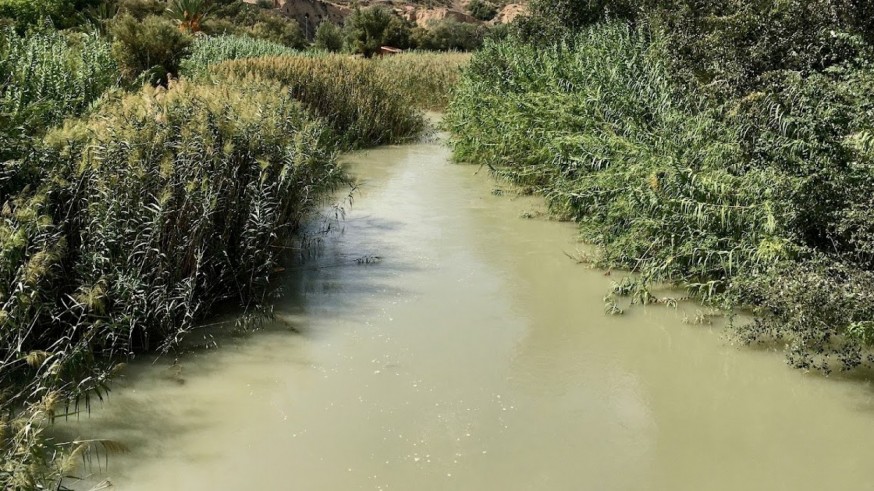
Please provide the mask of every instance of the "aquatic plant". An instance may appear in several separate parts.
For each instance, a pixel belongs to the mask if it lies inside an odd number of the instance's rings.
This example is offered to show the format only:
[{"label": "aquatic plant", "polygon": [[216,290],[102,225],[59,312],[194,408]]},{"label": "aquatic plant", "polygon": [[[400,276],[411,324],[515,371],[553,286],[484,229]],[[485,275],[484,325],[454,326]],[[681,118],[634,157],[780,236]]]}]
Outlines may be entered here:
[{"label": "aquatic plant", "polygon": [[253,58],[229,61],[214,66],[210,71],[216,78],[226,83],[246,84],[263,79],[277,81],[285,87],[292,97],[302,102],[307,109],[326,120],[346,148],[401,142],[418,135],[424,127],[424,121],[415,109],[415,100],[409,90],[399,91],[394,75],[367,60],[337,55],[314,56],[316,57],[288,56]]},{"label": "aquatic plant", "polygon": [[[45,128],[60,123],[64,117],[80,114],[109,88],[117,84],[120,73],[111,54],[109,43],[96,36],[84,34],[67,35],[50,29],[37,30],[23,37],[10,28],[0,29],[0,162],[19,158],[29,148],[32,137],[39,137]],[[8,187],[18,164],[8,161],[0,173],[0,200],[14,191]]]},{"label": "aquatic plant", "polygon": [[[758,321],[741,332],[746,342],[777,342],[788,347],[791,364],[804,368],[849,369],[874,362],[870,352],[874,299],[869,276],[872,270],[872,159],[870,103],[874,94],[874,72],[857,58],[804,74],[780,69],[760,73],[760,78],[738,77],[724,90],[701,87],[677,66],[686,59],[675,53],[675,35],[638,19],[638,24],[605,23],[566,32],[554,44],[543,46],[518,37],[487,44],[464,73],[446,119],[457,160],[489,165],[496,173],[546,197],[554,213],[579,223],[583,239],[600,246],[600,264],[635,271],[639,279],[628,292],[644,300],[649,286],[660,283],[682,285],[704,302],[725,307],[741,305],[756,308]],[[736,97],[730,95],[752,85],[756,91]]]},{"label": "aquatic plant", "polygon": [[187,76],[208,75],[209,67],[223,61],[247,58],[293,54],[294,50],[286,46],[268,41],[245,36],[224,35],[220,36],[201,36],[196,39],[191,47],[189,56],[181,62],[181,72]]},{"label": "aquatic plant", "polygon": [[56,414],[41,410],[49,404],[65,413],[87,405],[92,397],[102,397],[114,367],[139,350],[168,351],[221,301],[252,309],[264,299],[282,250],[303,218],[345,178],[335,163],[335,143],[327,138],[326,127],[274,83],[265,82],[239,87],[179,82],[166,89],[150,88],[106,102],[93,114],[48,133],[43,148],[29,158],[46,171],[44,177],[3,202],[0,218],[0,395],[0,412],[5,420],[0,435],[0,453],[6,463],[0,472],[14,488],[28,488],[34,482],[56,481],[62,473],[58,447],[38,435],[39,427]]}]

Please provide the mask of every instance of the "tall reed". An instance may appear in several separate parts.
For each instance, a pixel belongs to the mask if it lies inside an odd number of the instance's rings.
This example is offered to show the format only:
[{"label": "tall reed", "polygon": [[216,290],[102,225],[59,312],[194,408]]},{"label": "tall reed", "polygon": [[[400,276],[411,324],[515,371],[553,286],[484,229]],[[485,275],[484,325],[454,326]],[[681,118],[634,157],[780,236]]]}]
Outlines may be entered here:
[{"label": "tall reed", "polygon": [[190,55],[181,63],[181,72],[187,76],[197,76],[206,74],[210,66],[224,61],[245,58],[252,58],[268,56],[275,56],[296,53],[293,49],[283,45],[264,40],[243,36],[223,35],[221,36],[201,36],[196,39],[192,46]]},{"label": "tall reed", "polygon": [[[33,136],[40,136],[45,129],[60,123],[65,117],[82,113],[103,93],[118,82],[119,74],[116,64],[112,57],[109,43],[95,35],[65,34],[49,29],[38,30],[22,37],[10,28],[0,29],[0,162],[19,158],[30,149]],[[0,172],[0,199],[14,192],[12,180],[16,180],[17,168],[20,164],[8,162]],[[26,183],[18,182],[14,187],[19,187]]]},{"label": "tall reed", "polygon": [[338,55],[325,55],[316,57],[288,56],[244,59],[224,62],[213,67],[211,71],[214,76],[226,83],[246,85],[262,79],[277,81],[287,88],[292,97],[302,102],[307,109],[326,120],[346,148],[401,142],[418,135],[424,127],[424,121],[415,109],[413,94],[406,92],[398,92],[392,74],[367,60]]},{"label": "tall reed", "polygon": [[46,179],[5,202],[0,220],[0,360],[0,411],[6,418],[0,435],[1,474],[13,488],[30,488],[34,483],[58,477],[60,463],[52,458],[55,448],[38,438],[28,438],[35,420],[50,418],[58,406],[86,404],[90,397],[102,394],[113,365],[140,350],[170,350],[183,335],[207,315],[216,302],[229,301],[248,308],[262,301],[284,245],[305,215],[344,179],[334,159],[334,143],[327,138],[326,127],[273,83],[263,82],[240,87],[180,82],[167,89],[148,89],[108,102],[89,118],[69,122],[46,136],[40,164],[48,170]]},{"label": "tall reed", "polygon": [[490,165],[499,174],[546,197],[555,213],[579,223],[583,238],[601,247],[600,261],[603,266],[626,268],[639,273],[640,281],[617,286],[616,292],[632,293],[639,302],[655,301],[647,285],[664,282],[684,286],[703,301],[722,306],[743,305],[757,308],[758,320],[741,331],[746,341],[787,345],[791,364],[804,368],[849,369],[874,363],[874,291],[868,286],[874,273],[871,164],[874,160],[869,104],[874,91],[874,72],[850,66],[804,77],[786,72],[769,74],[767,90],[721,101],[706,98],[692,86],[677,84],[667,34],[645,25],[598,24],[554,45],[536,45],[513,39],[488,43],[465,71],[446,119],[457,160]]}]

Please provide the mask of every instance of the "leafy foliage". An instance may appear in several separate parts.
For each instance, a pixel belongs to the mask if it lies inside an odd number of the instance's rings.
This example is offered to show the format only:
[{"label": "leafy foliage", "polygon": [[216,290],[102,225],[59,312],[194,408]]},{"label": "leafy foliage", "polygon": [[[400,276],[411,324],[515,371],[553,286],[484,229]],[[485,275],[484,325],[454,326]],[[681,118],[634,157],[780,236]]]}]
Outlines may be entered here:
[{"label": "leafy foliage", "polygon": [[211,0],[169,0],[167,10],[167,12],[172,19],[177,22],[181,29],[189,33],[195,33],[201,31],[201,26],[206,16],[208,16],[213,8]]},{"label": "leafy foliage", "polygon": [[384,45],[404,49],[410,47],[410,26],[402,19],[389,10],[378,6],[374,6],[363,9],[356,9],[346,20],[344,27],[347,49],[354,53],[359,53],[368,58],[374,55]]},{"label": "leafy foliage", "polygon": [[85,8],[94,2],[87,0],[0,0],[0,18],[7,18],[12,20],[16,28],[21,32],[30,26],[34,26],[48,19],[51,24],[60,28],[70,28],[78,22],[76,12]]},{"label": "leafy foliage", "polygon": [[112,24],[111,32],[115,40],[112,49],[125,78],[130,81],[142,76],[145,80],[154,84],[166,85],[169,78],[178,74],[182,59],[186,56],[193,39],[179,30],[168,20],[155,16],[149,16],[140,22],[130,15],[123,15]]},{"label": "leafy foliage", "polygon": [[274,56],[295,53],[292,49],[286,46],[254,38],[237,36],[224,36],[208,37],[202,36],[195,39],[191,49],[191,53],[181,64],[181,72],[188,76],[201,75],[206,75],[210,66],[228,60],[269,56]]},{"label": "leafy foliage", "polygon": [[413,39],[414,43],[419,49],[435,51],[474,51],[482,45],[487,29],[473,24],[460,22],[450,19],[433,22],[425,28],[418,28],[414,30]]},{"label": "leafy foliage", "polygon": [[474,18],[483,21],[488,21],[493,19],[497,14],[497,10],[494,5],[484,0],[471,0],[467,7],[468,10]]},{"label": "leafy foliage", "polygon": [[[749,305],[759,313],[756,323],[740,331],[746,341],[786,343],[793,366],[824,370],[851,369],[874,362],[869,348],[874,335],[874,296],[871,285],[874,218],[871,102],[874,98],[874,77],[864,31],[836,32],[820,39],[821,25],[844,26],[840,9],[817,13],[790,2],[778,3],[756,22],[758,2],[722,4],[724,19],[708,9],[662,11],[665,1],[649,9],[606,9],[622,2],[603,2],[593,13],[568,7],[580,2],[540,2],[554,9],[560,35],[550,45],[537,44],[523,24],[520,37],[489,43],[474,58],[457,91],[447,119],[457,159],[491,165],[499,174],[546,196],[555,213],[578,222],[585,239],[600,246],[602,265],[627,268],[640,275],[634,287],[623,290],[649,302],[648,285],[665,282],[684,286],[706,302],[722,306]],[[620,22],[598,22],[618,15]]]},{"label": "leafy foliage", "polygon": [[332,52],[340,52],[343,48],[343,33],[340,27],[328,21],[323,21],[318,27],[315,34],[314,45],[316,49]]}]

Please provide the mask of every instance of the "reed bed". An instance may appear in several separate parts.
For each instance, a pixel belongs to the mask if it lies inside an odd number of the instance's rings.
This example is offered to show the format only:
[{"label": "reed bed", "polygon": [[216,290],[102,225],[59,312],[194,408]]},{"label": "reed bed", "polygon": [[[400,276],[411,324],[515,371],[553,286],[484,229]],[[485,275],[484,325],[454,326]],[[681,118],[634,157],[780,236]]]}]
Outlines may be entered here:
[{"label": "reed bed", "polygon": [[96,113],[82,120],[71,121],[46,135],[40,162],[48,171],[45,179],[5,202],[0,223],[0,381],[3,415],[15,417],[2,423],[0,478],[12,487],[25,489],[58,478],[64,467],[52,454],[66,450],[36,438],[40,422],[103,393],[114,365],[139,351],[167,351],[209,313],[216,302],[229,301],[248,309],[261,304],[283,247],[305,215],[345,179],[335,162],[335,143],[329,139],[327,127],[281,90],[278,84],[265,82],[240,87],[180,82],[166,90],[149,88],[104,104]]},{"label": "reed bed", "polygon": [[[188,65],[194,76],[159,88],[145,87],[129,92],[115,89],[119,73],[107,43],[96,37],[39,31],[22,37],[5,30],[0,50],[3,143],[15,141],[19,145],[1,147],[0,200],[0,483],[5,490],[59,486],[84,454],[120,450],[113,441],[56,442],[46,436],[46,427],[54,418],[87,410],[93,397],[103,397],[118,366],[137,353],[171,351],[186,334],[209,316],[217,303],[229,303],[248,311],[262,308],[283,249],[308,214],[346,180],[334,157],[340,149],[406,141],[420,134],[425,124],[419,110],[439,104],[455,81],[451,71],[464,62],[461,56],[406,55],[395,60],[374,61],[336,55],[294,56],[268,43],[226,38],[201,41]],[[441,93],[421,97],[433,88]]]},{"label": "reed bed", "polygon": [[[22,37],[10,28],[0,29],[0,161],[18,159],[29,150],[32,137],[41,135],[45,129],[61,122],[65,117],[82,113],[105,91],[118,83],[119,72],[111,53],[110,44],[97,36],[81,34],[63,34],[53,30],[41,30]],[[14,191],[7,187],[12,177],[8,169],[1,169],[0,174],[0,199]]]},{"label": "reed bed", "polygon": [[394,91],[395,87],[391,74],[378,68],[368,60],[339,55],[326,55],[318,57],[285,56],[236,60],[222,63],[212,69],[213,75],[226,83],[245,85],[258,80],[272,80],[281,83],[295,99],[301,101],[308,110],[325,119],[339,137],[344,148],[364,147],[406,141],[419,134],[426,124],[423,119],[415,110],[412,93]]},{"label": "reed bed", "polygon": [[406,93],[413,95],[413,103],[417,108],[435,111],[442,111],[447,107],[452,96],[452,92],[459,81],[462,69],[469,63],[471,57],[470,53],[440,53],[420,51],[416,52],[408,52],[398,55],[379,58],[372,61],[377,65],[377,69],[390,75],[391,80],[395,87],[395,93]]},{"label": "reed bed", "polygon": [[[676,64],[668,33],[621,23],[600,23],[547,46],[514,39],[488,43],[465,71],[444,122],[453,134],[453,149],[457,160],[491,166],[497,174],[546,197],[554,213],[579,223],[583,239],[599,246],[599,264],[608,268],[622,268],[635,272],[637,280],[617,284],[613,293],[633,295],[633,302],[671,301],[650,295],[650,285],[664,283],[682,286],[708,304],[721,307],[748,306],[759,315],[756,322],[738,329],[743,341],[786,347],[790,363],[803,369],[853,369],[874,364],[874,291],[870,287],[874,269],[870,165],[874,156],[869,105],[874,91],[874,72],[854,67],[807,75],[775,70],[761,90],[737,98],[711,99],[676,78]],[[606,300],[607,312],[621,312],[612,293]]]}]

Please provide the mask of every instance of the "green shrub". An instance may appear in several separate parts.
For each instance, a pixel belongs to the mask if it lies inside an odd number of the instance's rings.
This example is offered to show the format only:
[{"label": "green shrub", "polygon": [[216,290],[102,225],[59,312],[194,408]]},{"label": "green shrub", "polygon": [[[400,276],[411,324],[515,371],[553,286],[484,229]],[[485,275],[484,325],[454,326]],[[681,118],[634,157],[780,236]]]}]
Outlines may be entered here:
[{"label": "green shrub", "polygon": [[497,10],[494,5],[483,0],[471,0],[468,5],[467,8],[471,15],[475,18],[482,21],[488,21],[493,19],[497,14]]},{"label": "green shrub", "polygon": [[218,6],[203,23],[203,32],[212,35],[228,35],[247,36],[280,44],[296,49],[303,49],[309,45],[297,22],[292,19],[288,19],[272,11],[238,1],[226,2],[219,2]]},{"label": "green shrub", "polygon": [[343,33],[340,27],[328,21],[323,21],[318,27],[315,34],[314,43],[314,48],[330,52],[338,52],[342,50],[343,46]]},{"label": "green shrub", "polygon": [[76,11],[74,2],[70,0],[0,0],[0,18],[6,17],[13,20],[17,29],[22,32],[29,26],[33,26],[46,19],[59,28],[72,26]]},{"label": "green shrub", "polygon": [[378,52],[381,46],[391,46],[396,48],[407,49],[410,45],[411,28],[408,23],[396,15],[392,11],[382,7],[375,6],[362,9],[356,9],[346,20],[344,27],[345,42],[348,50],[354,53],[363,54],[367,59]]},{"label": "green shrub", "polygon": [[252,37],[287,46],[296,49],[303,49],[307,47],[308,43],[296,21],[288,20],[276,15],[268,15],[262,20],[256,23],[245,31],[247,34]]},{"label": "green shrub", "polygon": [[159,0],[118,0],[119,13],[128,14],[139,20],[143,20],[147,17],[152,16],[162,16],[166,11],[167,5],[165,1]]},{"label": "green shrub", "polygon": [[166,84],[169,78],[178,74],[182,59],[186,57],[193,39],[179,30],[172,22],[157,16],[148,16],[141,22],[129,15],[123,15],[112,24],[111,32],[115,40],[113,44],[113,53],[117,60],[124,76],[129,82],[141,77],[153,84]]}]

